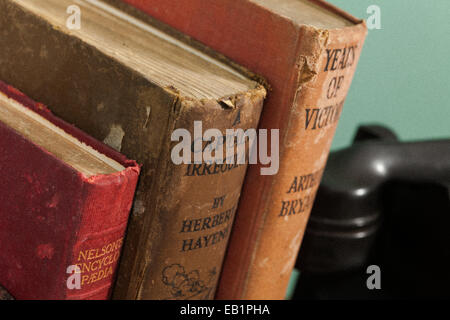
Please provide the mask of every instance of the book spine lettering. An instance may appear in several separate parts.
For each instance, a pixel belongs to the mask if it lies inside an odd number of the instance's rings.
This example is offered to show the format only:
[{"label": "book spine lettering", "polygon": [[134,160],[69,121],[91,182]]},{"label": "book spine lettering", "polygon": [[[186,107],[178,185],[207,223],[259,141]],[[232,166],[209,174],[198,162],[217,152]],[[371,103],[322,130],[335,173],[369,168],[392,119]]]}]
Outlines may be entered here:
[{"label": "book spine lettering", "polygon": [[[307,27],[302,28],[298,60],[298,82],[296,95],[287,126],[287,133],[283,142],[284,150],[279,172],[273,183],[269,204],[264,213],[264,224],[258,235],[256,245],[245,280],[235,292],[240,299],[284,299],[290,276],[294,266],[317,190],[323,173],[339,118],[350,86],[363,44],[364,26],[344,31],[325,31]],[[226,291],[223,296],[219,291],[218,298],[231,298]],[[231,243],[232,249],[236,250],[238,243]]]},{"label": "book spine lettering", "polygon": [[[157,199],[157,215],[153,221],[145,247],[151,246],[150,259],[140,259],[139,276],[132,278],[139,283],[137,294],[137,299],[213,299],[218,281],[226,249],[239,199],[247,164],[209,163],[204,160],[200,163],[174,164],[171,158],[171,151],[176,142],[167,144],[165,152],[165,163],[160,176],[162,180]],[[192,144],[202,138],[201,133],[209,129],[217,129],[225,139],[227,129],[243,129],[256,128],[264,97],[263,90],[255,95],[242,95],[235,100],[236,108],[225,108],[215,101],[210,101],[202,103],[185,101],[179,104],[172,130],[185,129],[190,133]],[[115,298],[123,297],[124,287],[117,287]],[[208,142],[203,141],[201,151],[208,150]],[[201,121],[201,128],[197,127]]]},{"label": "book spine lettering", "polygon": [[66,291],[67,299],[75,300],[85,299],[102,300],[110,298],[122,247],[129,214],[137,181],[138,175],[136,168],[127,168],[125,171],[108,176],[97,176],[89,178],[81,177],[84,181],[84,204],[81,210],[81,220],[80,225],[69,260],[68,266],[76,266],[80,277],[80,288],[71,288]]}]

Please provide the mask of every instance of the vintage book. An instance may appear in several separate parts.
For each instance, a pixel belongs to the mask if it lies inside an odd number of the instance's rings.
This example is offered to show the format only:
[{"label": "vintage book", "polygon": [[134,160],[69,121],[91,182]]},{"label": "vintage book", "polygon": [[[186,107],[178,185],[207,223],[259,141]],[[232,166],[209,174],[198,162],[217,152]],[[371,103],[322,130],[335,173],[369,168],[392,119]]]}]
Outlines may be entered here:
[{"label": "vintage book", "polygon": [[[194,133],[194,121],[201,121],[202,130],[217,129],[225,136],[227,129],[244,129],[257,127],[266,91],[262,85],[250,79],[251,73],[213,58],[209,55],[103,2],[92,0],[71,1],[67,0],[0,0],[0,26],[2,31],[0,57],[0,77],[51,106],[54,113],[143,165],[119,270],[119,274],[113,298],[122,299],[213,299],[247,166],[246,164],[211,166],[206,163],[176,164],[171,159],[172,148],[178,145],[179,141],[171,141],[175,129],[185,130],[198,142],[198,132]],[[77,29],[77,11],[81,18]]]},{"label": "vintage book", "polygon": [[0,269],[0,283],[17,299],[106,299],[110,297],[126,228],[140,169],[136,163],[52,115],[44,105],[34,102],[17,90],[0,81]]},{"label": "vintage book", "polygon": [[264,77],[272,87],[261,116],[260,129],[280,129],[280,169],[276,176],[262,176],[258,166],[251,166],[248,171],[217,295],[218,299],[283,299],[302,239],[316,191],[325,165],[335,130],[363,45],[366,34],[366,24],[322,0],[109,0],[126,11],[125,2],[177,29]]}]

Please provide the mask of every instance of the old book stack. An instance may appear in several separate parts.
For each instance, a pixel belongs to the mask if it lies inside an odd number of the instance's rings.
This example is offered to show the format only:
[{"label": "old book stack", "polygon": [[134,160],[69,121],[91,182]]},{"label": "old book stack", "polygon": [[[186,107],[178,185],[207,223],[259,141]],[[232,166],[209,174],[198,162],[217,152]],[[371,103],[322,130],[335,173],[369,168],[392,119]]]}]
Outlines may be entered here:
[{"label": "old book stack", "polygon": [[[263,86],[248,77],[252,75],[243,69],[237,70],[178,40],[100,1],[85,0],[75,1],[81,13],[80,29],[67,28],[67,10],[74,2],[70,0],[1,0],[0,5],[0,26],[2,30],[0,57],[0,78],[48,105],[55,114],[138,162],[142,167],[120,267],[114,297],[120,299],[212,299],[218,282],[225,252],[246,171],[247,164],[178,163],[172,157],[172,149],[178,143],[171,139],[178,128],[185,140],[189,136],[188,148],[210,128],[224,136],[227,129],[256,129],[266,92]],[[195,129],[195,121],[200,122],[200,130]]]},{"label": "old book stack", "polygon": [[[101,142],[96,141],[39,108],[40,104],[28,103],[13,94],[6,94],[0,108],[19,116],[23,114],[35,122],[34,112],[57,127],[81,140],[83,153],[85,144],[121,165],[105,175],[115,177],[128,167],[124,156],[139,163],[141,169],[123,246],[115,282],[112,297],[120,299],[283,299],[326,161],[336,127],[363,45],[367,29],[363,22],[320,0],[0,0],[0,79],[47,105],[54,114]],[[8,244],[13,251],[23,245],[24,257],[34,254],[37,269],[48,263],[60,272],[77,258],[90,260],[88,249],[101,249],[119,236],[80,246],[80,236],[104,232],[84,228],[90,225],[88,214],[85,222],[81,209],[78,221],[74,219],[49,240],[18,237],[16,244]],[[48,297],[38,290],[32,298],[106,298],[110,296],[114,275],[93,287],[72,291],[61,287],[64,277],[56,278],[48,275],[35,279],[36,287],[42,280],[54,289]],[[29,191],[19,189],[27,183],[34,188],[42,187],[26,177],[51,171],[47,178],[60,183],[69,178],[37,163],[25,170],[14,201],[4,195],[5,180],[0,182],[0,199],[9,208],[18,207],[20,191],[25,198]],[[258,130],[266,136],[275,170],[262,174],[266,162],[249,166],[252,140],[248,134],[240,142],[238,133]],[[0,218],[26,230],[40,230],[41,219],[58,219],[50,209],[45,215],[28,209],[26,219],[13,221],[7,213],[0,212]],[[12,295],[32,289],[20,283],[20,268],[14,266],[0,282]],[[46,152],[50,146],[39,144],[19,130],[22,124],[6,123],[12,141],[27,139],[28,148]],[[102,211],[115,203],[114,192],[104,190],[105,194],[97,197],[110,200],[80,206]],[[67,171],[80,170],[74,163],[46,156]],[[53,190],[39,202],[45,212],[53,203]],[[229,161],[229,150],[244,152],[244,162]],[[0,245],[8,243],[8,229],[0,226]],[[0,174],[11,179],[1,161],[12,160],[1,153]],[[97,201],[87,193],[83,193],[78,202]],[[18,156],[9,142],[3,142],[8,154]],[[0,254],[0,271],[6,267],[1,261],[12,254]],[[84,179],[70,180],[84,190]],[[257,141],[257,156],[261,157],[262,141]],[[24,159],[16,163],[23,170],[28,160]],[[90,269],[81,271],[82,278],[93,273]],[[106,213],[96,216],[98,223],[107,217]],[[125,156],[105,148],[103,142]],[[68,183],[54,188],[71,189]],[[102,226],[109,231],[113,220]],[[33,197],[22,204],[32,206]],[[56,143],[51,148],[67,149]],[[61,140],[72,140],[63,134]]]}]

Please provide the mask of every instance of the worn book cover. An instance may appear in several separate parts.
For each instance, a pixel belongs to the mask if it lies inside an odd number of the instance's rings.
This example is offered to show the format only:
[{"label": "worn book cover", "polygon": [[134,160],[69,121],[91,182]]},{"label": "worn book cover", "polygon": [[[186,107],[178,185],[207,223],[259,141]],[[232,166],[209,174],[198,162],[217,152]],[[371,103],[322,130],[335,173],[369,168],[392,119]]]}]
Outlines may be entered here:
[{"label": "worn book cover", "polygon": [[44,105],[36,103],[14,88],[0,82],[0,267],[0,283],[16,299],[105,299],[111,297],[112,285],[115,279],[126,227],[140,170],[139,165],[52,115]]}]

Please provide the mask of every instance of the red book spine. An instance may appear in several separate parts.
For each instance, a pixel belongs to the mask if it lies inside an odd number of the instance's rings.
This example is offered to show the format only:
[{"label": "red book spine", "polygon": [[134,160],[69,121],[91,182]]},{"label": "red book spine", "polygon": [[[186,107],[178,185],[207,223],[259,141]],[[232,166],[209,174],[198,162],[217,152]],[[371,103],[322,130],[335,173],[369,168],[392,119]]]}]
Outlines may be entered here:
[{"label": "red book spine", "polygon": [[71,260],[68,265],[76,265],[81,270],[81,289],[67,289],[65,294],[68,299],[110,299],[112,285],[115,279],[115,275],[122,246],[137,179],[137,175],[125,171],[116,174],[105,176],[96,176],[89,178],[84,178],[83,205],[81,212],[81,221],[74,243]]},{"label": "red book spine", "polygon": [[[0,82],[0,93],[35,111],[45,118],[81,141],[122,164],[126,170],[112,174],[87,177],[22,136],[12,129],[0,122],[0,282],[16,299],[106,299],[110,297],[125,232],[140,169],[137,164],[52,115],[45,106],[34,102],[15,89]],[[76,275],[67,269],[79,267],[80,274]],[[80,287],[74,285],[78,276]]]}]

